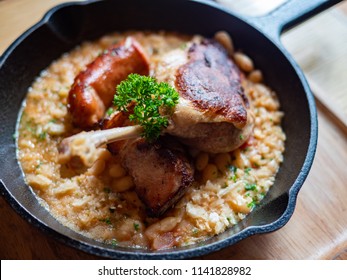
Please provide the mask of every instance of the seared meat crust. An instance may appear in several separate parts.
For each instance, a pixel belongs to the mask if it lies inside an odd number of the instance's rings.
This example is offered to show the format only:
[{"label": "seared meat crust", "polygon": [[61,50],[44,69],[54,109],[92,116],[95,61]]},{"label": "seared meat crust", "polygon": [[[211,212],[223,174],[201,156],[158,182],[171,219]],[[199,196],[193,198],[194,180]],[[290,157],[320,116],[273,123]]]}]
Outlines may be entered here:
[{"label": "seared meat crust", "polygon": [[245,106],[245,101],[242,88],[240,82],[240,72],[234,63],[229,59],[225,50],[220,45],[213,41],[209,40],[205,40],[200,44],[193,44],[188,53],[188,62],[177,69],[176,80],[176,87],[183,98],[190,100],[197,110],[203,111],[210,115],[218,115],[224,117],[226,122],[234,123],[237,127],[242,127],[246,124],[247,118],[247,112]]},{"label": "seared meat crust", "polygon": [[143,139],[138,139],[132,142],[129,142],[121,152],[123,164],[133,178],[135,185],[135,191],[147,208],[149,215],[159,217],[171,207],[181,198],[187,189],[194,181],[194,169],[183,148],[165,136],[152,144],[147,142]]},{"label": "seared meat crust", "polygon": [[176,137],[185,144],[202,151],[213,153],[229,152],[241,146],[251,134],[254,126],[254,117],[249,108],[248,100],[243,91],[241,84],[243,76],[221,45],[215,41],[205,39],[198,43],[193,43],[188,50],[174,50],[162,56],[155,68],[155,73],[159,80],[167,82],[176,88],[180,95],[179,102],[176,106],[165,132]]}]

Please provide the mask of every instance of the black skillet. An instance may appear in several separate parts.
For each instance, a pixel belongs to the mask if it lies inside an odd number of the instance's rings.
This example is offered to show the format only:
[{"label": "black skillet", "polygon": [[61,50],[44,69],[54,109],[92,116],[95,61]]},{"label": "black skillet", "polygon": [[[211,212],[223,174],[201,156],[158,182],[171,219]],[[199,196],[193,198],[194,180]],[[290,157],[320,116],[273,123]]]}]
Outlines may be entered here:
[{"label": "black skillet", "polygon": [[[40,229],[66,244],[98,256],[123,259],[169,259],[190,258],[216,251],[233,244],[251,235],[274,231],[286,224],[294,211],[297,195],[309,171],[314,157],[317,140],[317,120],[314,99],[302,73],[280,42],[280,33],[307,18],[340,1],[306,0],[296,0],[288,2],[268,15],[256,18],[247,18],[236,15],[227,9],[213,2],[207,1],[156,0],[148,1],[138,0],[116,1],[107,0],[70,3],[60,5],[50,10],[41,21],[22,35],[5,51],[0,60],[0,146],[0,179],[1,193],[19,214]],[[275,184],[260,205],[243,221],[229,230],[198,245],[155,252],[129,248],[113,247],[95,241],[76,233],[57,222],[38,202],[32,191],[24,182],[22,172],[16,158],[16,145],[13,137],[17,123],[18,114],[28,88],[41,70],[45,68],[55,59],[83,41],[97,38],[109,32],[130,29],[161,30],[159,29],[178,31],[186,33],[197,33],[210,37],[217,31],[225,30],[231,34],[237,48],[242,50],[254,60],[256,67],[262,70],[267,84],[277,92],[285,115],[283,122],[283,127],[287,136],[285,158],[277,176]],[[306,42],[302,42],[303,49]]]}]

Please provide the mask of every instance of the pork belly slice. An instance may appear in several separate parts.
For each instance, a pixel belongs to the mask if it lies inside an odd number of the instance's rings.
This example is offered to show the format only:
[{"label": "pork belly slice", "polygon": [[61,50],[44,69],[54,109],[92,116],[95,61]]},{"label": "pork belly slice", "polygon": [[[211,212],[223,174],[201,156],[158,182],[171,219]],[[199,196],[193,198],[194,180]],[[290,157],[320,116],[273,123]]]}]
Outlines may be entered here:
[{"label": "pork belly slice", "polygon": [[144,139],[140,138],[133,141],[129,141],[120,152],[123,164],[133,178],[135,185],[135,191],[141,200],[145,205],[150,216],[157,217],[161,216],[169,209],[174,206],[177,201],[182,197],[188,188],[194,182],[194,168],[186,153],[182,146],[168,137],[162,137],[154,143],[147,143]]}]

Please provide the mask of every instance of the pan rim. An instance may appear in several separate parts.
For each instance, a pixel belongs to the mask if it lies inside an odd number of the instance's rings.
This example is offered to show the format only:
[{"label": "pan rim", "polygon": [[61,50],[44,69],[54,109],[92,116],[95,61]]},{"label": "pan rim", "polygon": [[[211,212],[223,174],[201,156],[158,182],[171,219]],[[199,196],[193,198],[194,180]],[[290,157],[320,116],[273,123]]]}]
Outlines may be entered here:
[{"label": "pan rim", "polygon": [[[311,168],[316,150],[318,135],[318,126],[317,111],[315,105],[314,98],[306,80],[300,69],[288,52],[280,45],[268,38],[282,53],[295,70],[305,91],[309,108],[311,126],[310,139],[306,156],[297,178],[288,191],[288,203],[286,208],[282,215],[275,221],[269,224],[248,227],[237,233],[225,239],[202,247],[196,246],[191,246],[179,248],[174,251],[155,251],[143,252],[136,250],[132,252],[126,251],[122,251],[89,244],[65,235],[51,228],[28,211],[12,194],[7,188],[3,180],[0,178],[1,193],[16,212],[27,221],[64,244],[65,244],[88,253],[102,257],[128,259],[179,259],[196,257],[210,253],[232,245],[239,241],[255,234],[271,232],[283,227],[290,219],[294,211],[298,193],[302,186]],[[92,4],[99,1],[94,0],[83,2],[73,2],[61,4],[52,8],[45,14],[41,20],[27,30],[14,41],[5,51],[0,59],[0,70],[8,57],[25,39],[42,26],[49,23],[49,18],[63,7],[79,5],[79,6]],[[214,3],[198,0],[193,1],[208,5],[220,9],[229,14],[238,18],[257,30],[261,32],[257,27],[238,16]]]}]

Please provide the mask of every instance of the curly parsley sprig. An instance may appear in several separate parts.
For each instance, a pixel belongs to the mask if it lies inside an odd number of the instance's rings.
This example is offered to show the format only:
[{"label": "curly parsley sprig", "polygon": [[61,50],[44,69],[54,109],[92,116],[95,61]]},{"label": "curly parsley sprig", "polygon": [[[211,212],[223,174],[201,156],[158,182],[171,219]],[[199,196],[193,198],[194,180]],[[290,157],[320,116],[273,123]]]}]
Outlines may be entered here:
[{"label": "curly parsley sprig", "polygon": [[127,111],[130,104],[134,104],[133,113],[129,115],[129,119],[135,123],[141,125],[144,130],[142,136],[146,138],[147,140],[152,141],[158,138],[163,128],[167,127],[169,122],[168,119],[168,115],[163,115],[163,111],[166,114],[172,112],[172,108],[178,103],[179,96],[176,90],[165,82],[158,83],[154,78],[147,76],[142,76],[138,74],[130,74],[127,79],[121,82],[117,87],[117,93],[114,97],[114,104],[117,110],[122,111]]}]

